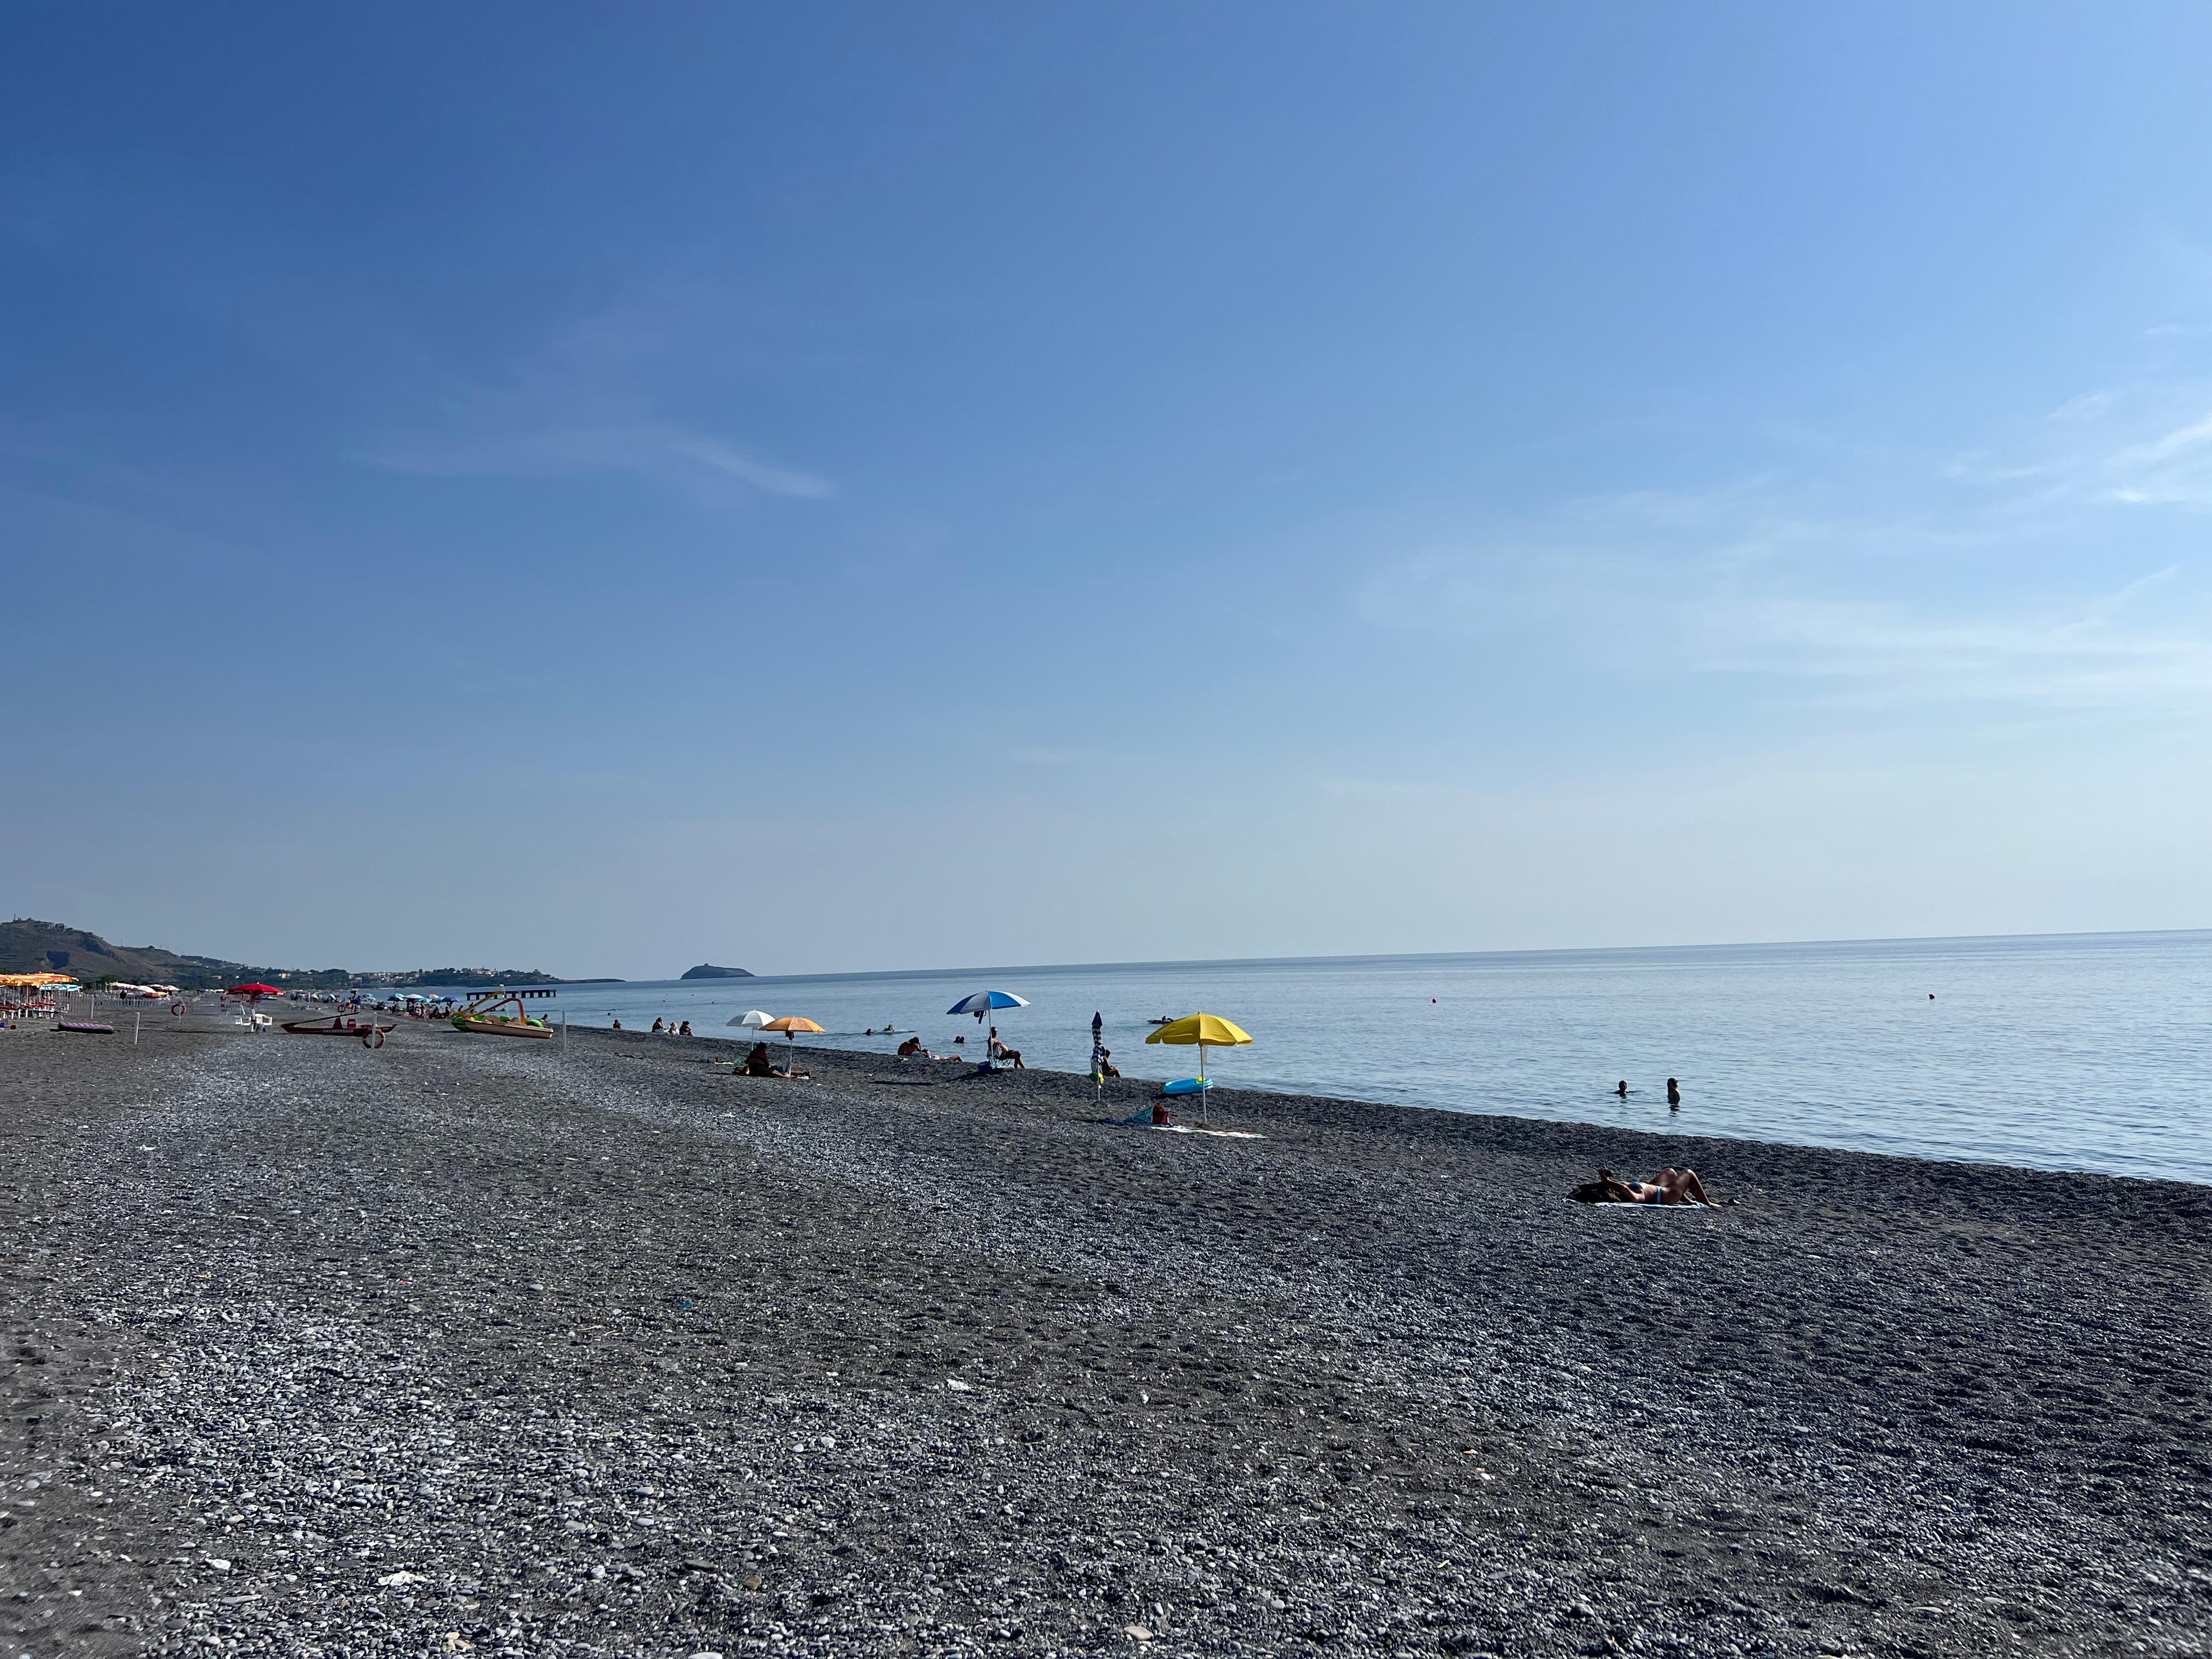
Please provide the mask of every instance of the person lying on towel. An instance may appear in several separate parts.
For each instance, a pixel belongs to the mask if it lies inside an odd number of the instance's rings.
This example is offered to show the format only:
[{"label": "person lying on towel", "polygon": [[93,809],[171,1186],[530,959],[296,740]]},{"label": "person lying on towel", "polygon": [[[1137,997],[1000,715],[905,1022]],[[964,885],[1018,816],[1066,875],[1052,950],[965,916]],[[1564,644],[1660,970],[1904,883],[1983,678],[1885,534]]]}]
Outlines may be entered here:
[{"label": "person lying on towel", "polygon": [[1650,1183],[1617,1178],[1608,1170],[1600,1169],[1597,1180],[1576,1188],[1571,1196],[1576,1202],[1676,1205],[1693,1202],[1711,1206],[1715,1205],[1693,1170],[1668,1167]]}]

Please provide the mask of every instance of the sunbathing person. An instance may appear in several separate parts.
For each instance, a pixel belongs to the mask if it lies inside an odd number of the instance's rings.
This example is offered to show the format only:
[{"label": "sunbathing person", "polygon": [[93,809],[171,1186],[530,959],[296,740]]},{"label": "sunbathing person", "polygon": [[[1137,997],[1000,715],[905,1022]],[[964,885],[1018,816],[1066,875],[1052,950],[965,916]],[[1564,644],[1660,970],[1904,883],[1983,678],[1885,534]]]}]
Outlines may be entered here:
[{"label": "sunbathing person", "polygon": [[783,1079],[805,1078],[810,1075],[805,1071],[794,1067],[788,1070],[774,1066],[766,1042],[756,1043],[738,1069],[739,1074],[750,1077]]},{"label": "sunbathing person", "polygon": [[1616,1178],[1609,1170],[1600,1169],[1597,1180],[1577,1188],[1571,1196],[1580,1202],[1673,1205],[1693,1203],[1717,1207],[1693,1170],[1668,1167],[1650,1183]]},{"label": "sunbathing person", "polygon": [[939,1058],[926,1048],[919,1036],[910,1036],[897,1048],[896,1055],[902,1058],[918,1057],[931,1060]]},{"label": "sunbathing person", "polygon": [[988,1050],[988,1056],[992,1060],[1009,1060],[1014,1069],[1025,1069],[1020,1052],[1006,1046],[1000,1039],[995,1027],[990,1029]]}]

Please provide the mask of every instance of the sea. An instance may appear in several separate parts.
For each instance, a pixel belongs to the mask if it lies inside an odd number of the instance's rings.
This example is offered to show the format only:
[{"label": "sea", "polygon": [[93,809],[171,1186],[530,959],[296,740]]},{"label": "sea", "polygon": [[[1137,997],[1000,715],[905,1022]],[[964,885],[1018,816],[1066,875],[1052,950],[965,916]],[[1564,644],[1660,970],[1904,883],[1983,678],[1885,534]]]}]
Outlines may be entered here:
[{"label": "sea", "polygon": [[[889,1051],[912,1032],[933,1049],[981,1056],[985,1028],[944,1012],[971,992],[998,988],[1026,999],[993,1022],[1031,1066],[1087,1072],[1093,1012],[1124,1075],[1166,1080],[1194,1073],[1196,1051],[1145,1043],[1152,1018],[1204,1011],[1232,1019],[1253,1037],[1250,1045],[1208,1053],[1215,1083],[1429,1107],[2039,1168],[2212,1182],[2212,931],[2079,935],[999,968],[564,986],[544,1009],[580,1026],[690,1021],[696,1035],[751,1040],[728,1022],[749,1010],[806,1016],[827,1029],[795,1044]],[[1668,1078],[1679,1079],[1680,1109],[1667,1105]]]}]

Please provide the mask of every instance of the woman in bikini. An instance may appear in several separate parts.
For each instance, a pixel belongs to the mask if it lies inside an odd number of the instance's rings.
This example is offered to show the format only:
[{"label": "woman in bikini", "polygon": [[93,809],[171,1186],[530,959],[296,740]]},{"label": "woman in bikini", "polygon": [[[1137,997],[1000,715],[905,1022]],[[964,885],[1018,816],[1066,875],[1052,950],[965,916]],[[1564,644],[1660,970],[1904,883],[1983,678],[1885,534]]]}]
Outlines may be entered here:
[{"label": "woman in bikini", "polygon": [[1613,1176],[1610,1170],[1600,1169],[1597,1182],[1576,1191],[1578,1199],[1586,1192],[1591,1195],[1583,1201],[1667,1205],[1692,1203],[1717,1207],[1715,1201],[1708,1195],[1694,1170],[1669,1167],[1651,1182],[1625,1181]]}]

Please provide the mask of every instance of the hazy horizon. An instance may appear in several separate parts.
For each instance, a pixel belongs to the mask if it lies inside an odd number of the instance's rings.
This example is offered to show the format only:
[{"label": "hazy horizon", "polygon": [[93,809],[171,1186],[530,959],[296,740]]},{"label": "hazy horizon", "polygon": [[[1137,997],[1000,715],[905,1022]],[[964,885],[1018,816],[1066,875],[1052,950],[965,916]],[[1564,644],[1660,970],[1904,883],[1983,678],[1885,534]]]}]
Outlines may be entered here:
[{"label": "hazy horizon", "polygon": [[[1852,936],[1790,939],[1685,940],[1497,947],[1411,951],[1347,951],[1249,957],[1138,957],[990,963],[942,963],[783,970],[707,957],[668,972],[597,975],[583,970],[567,975],[545,968],[564,982],[675,983],[692,966],[748,967],[748,977],[775,980],[1003,974],[1042,971],[1377,962],[1431,958],[1576,957],[1630,953],[1747,951],[1852,946],[1964,945],[2111,939],[2122,939],[2212,933],[2212,928],[2175,927],[2154,929],[2098,929],[2037,933]],[[465,969],[544,968],[544,964],[501,958],[367,964],[335,959],[292,962],[223,957],[259,967],[291,971],[342,969],[356,973],[410,973],[437,967]],[[111,945],[169,950],[184,954],[222,956],[158,939],[131,939],[92,927]],[[736,979],[694,982],[742,984]]]},{"label": "hazy horizon", "polygon": [[0,834],[13,907],[133,942],[272,964],[515,965],[637,979],[682,966],[1190,960],[2183,929],[2212,921],[2212,574],[2200,551],[2212,490],[2212,11],[2157,3],[2120,15],[1914,9],[1488,11],[1447,5],[646,11],[47,9],[19,20],[10,142],[0,161],[0,532],[9,559],[0,628],[21,690]]}]

